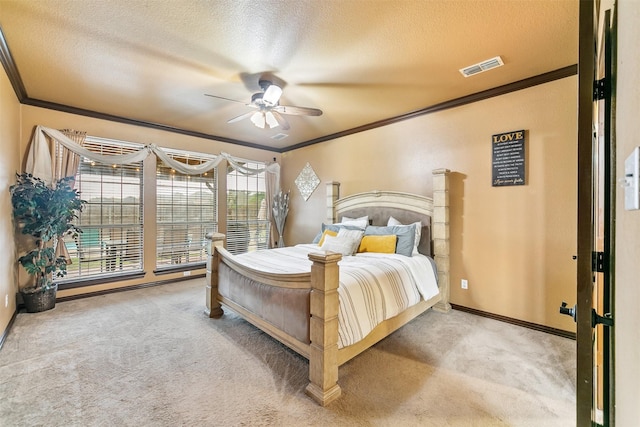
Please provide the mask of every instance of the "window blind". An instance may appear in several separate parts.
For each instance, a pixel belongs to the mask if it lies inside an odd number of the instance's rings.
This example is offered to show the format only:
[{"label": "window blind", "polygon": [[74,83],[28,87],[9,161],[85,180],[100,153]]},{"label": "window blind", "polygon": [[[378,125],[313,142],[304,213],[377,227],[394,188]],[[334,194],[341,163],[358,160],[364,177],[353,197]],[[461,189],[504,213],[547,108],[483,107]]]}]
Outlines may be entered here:
[{"label": "window blind", "polygon": [[[206,263],[206,234],[213,231],[217,231],[217,183],[215,170],[199,175],[184,175],[159,161],[157,165],[156,176],[157,200],[157,220],[156,269],[164,269]],[[174,159],[184,163],[193,164],[203,163],[211,159],[205,154],[199,153],[165,150],[168,155]]]},{"label": "window blind", "polygon": [[[67,268],[67,277],[57,280],[61,282],[121,275],[124,272],[142,271],[143,208],[142,201],[143,183],[141,162],[124,165],[99,164],[81,156],[80,164],[76,176],[75,188],[80,192],[81,198],[88,201],[75,222],[84,231],[75,238],[64,237],[72,262]],[[124,154],[141,149],[139,145],[87,136],[84,147],[90,151],[105,155]]]},{"label": "window blind", "polygon": [[[269,239],[269,223],[267,216],[265,174],[245,175],[230,167],[227,170],[227,216],[226,247],[231,253],[236,254],[267,248]],[[257,169],[266,165],[248,160],[244,162],[247,167]]]}]

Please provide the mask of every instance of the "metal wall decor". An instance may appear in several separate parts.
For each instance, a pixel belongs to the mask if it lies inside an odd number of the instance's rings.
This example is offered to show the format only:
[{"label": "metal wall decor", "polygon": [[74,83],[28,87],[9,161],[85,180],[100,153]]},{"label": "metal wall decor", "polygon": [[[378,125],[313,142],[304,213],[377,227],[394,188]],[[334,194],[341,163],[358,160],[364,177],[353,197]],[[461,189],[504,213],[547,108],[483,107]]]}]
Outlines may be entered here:
[{"label": "metal wall decor", "polygon": [[320,180],[313,169],[307,161],[305,166],[300,173],[296,179],[295,183],[301,194],[304,200],[307,201],[310,196],[320,183]]}]

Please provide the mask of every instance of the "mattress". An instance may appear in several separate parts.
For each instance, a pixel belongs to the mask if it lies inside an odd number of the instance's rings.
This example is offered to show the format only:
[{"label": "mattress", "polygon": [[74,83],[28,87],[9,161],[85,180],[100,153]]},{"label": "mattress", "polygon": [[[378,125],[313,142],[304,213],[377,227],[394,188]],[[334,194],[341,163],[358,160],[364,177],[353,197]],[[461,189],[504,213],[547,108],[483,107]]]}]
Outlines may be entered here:
[{"label": "mattress", "polygon": [[[339,348],[347,347],[363,339],[381,322],[393,317],[422,300],[427,300],[438,294],[437,277],[434,260],[424,255],[405,256],[396,254],[360,253],[353,256],[344,256],[340,262],[339,297]],[[308,342],[308,317],[309,295],[307,290],[275,289],[237,277],[225,266],[221,266],[220,294],[240,304],[301,341]],[[316,244],[303,244],[290,247],[256,251],[235,256],[235,260],[256,270],[272,273],[305,273],[310,271],[311,263],[307,255],[312,252],[321,252]]]}]

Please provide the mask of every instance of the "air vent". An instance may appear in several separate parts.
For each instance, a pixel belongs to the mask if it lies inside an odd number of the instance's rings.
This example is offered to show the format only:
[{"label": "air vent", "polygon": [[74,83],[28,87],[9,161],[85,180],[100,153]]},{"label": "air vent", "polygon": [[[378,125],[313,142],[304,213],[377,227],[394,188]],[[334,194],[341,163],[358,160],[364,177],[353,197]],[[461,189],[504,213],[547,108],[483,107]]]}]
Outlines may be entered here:
[{"label": "air vent", "polygon": [[271,138],[277,140],[281,140],[289,136],[288,134],[280,133],[271,136]]},{"label": "air vent", "polygon": [[504,64],[500,56],[495,57],[459,70],[464,77],[469,77],[476,74],[504,65]]}]

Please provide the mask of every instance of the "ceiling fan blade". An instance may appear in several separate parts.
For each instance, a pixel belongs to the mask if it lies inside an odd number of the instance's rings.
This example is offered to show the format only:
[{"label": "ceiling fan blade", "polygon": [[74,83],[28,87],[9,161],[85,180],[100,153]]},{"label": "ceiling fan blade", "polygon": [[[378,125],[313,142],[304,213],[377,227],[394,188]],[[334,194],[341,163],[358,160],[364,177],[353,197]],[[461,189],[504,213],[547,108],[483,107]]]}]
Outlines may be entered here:
[{"label": "ceiling fan blade", "polygon": [[276,111],[271,110],[271,112],[282,129],[283,130],[289,130],[290,126],[288,122],[281,114]]},{"label": "ceiling fan blade", "polygon": [[245,102],[232,99],[214,95],[209,94],[203,94],[210,97],[224,100],[233,102],[240,103],[246,105],[250,105]]},{"label": "ceiling fan blade", "polygon": [[233,118],[227,121],[227,123],[235,123],[242,120],[251,117],[255,112],[253,111],[249,111],[251,112],[248,112]]},{"label": "ceiling fan blade", "polygon": [[313,108],[304,107],[288,106],[280,105],[273,108],[272,110],[282,114],[297,115],[315,116],[319,116],[323,114],[322,110],[317,109]]}]

